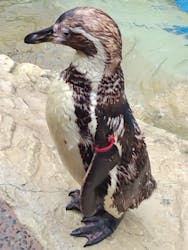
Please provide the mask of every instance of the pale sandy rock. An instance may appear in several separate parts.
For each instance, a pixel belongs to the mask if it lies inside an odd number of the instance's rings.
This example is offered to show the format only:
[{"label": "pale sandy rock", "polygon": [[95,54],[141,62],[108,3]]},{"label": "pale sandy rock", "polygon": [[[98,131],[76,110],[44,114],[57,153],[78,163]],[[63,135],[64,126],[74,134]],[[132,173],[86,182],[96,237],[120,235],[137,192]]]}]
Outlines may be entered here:
[{"label": "pale sandy rock", "polygon": [[9,148],[11,146],[11,142],[12,140],[13,134],[15,127],[15,123],[11,115],[4,114],[0,114],[0,150],[3,150]]},{"label": "pale sandy rock", "polygon": [[13,83],[11,81],[1,80],[0,81],[0,89],[1,93],[13,94],[15,91],[15,89]]},{"label": "pale sandy rock", "polygon": [[36,89],[36,88],[40,91],[45,93],[48,91],[48,87],[50,83],[49,79],[53,73],[51,73],[49,72],[51,71],[42,69],[36,65],[35,65],[28,63],[24,63],[17,65],[13,73],[15,77],[15,78],[19,83],[19,87],[30,87],[34,89]]},{"label": "pale sandy rock", "polygon": [[[0,90],[0,112],[1,116],[0,125],[1,130],[0,141],[0,196],[13,206],[21,222],[27,225],[46,250],[81,250],[87,239],[81,238],[74,238],[69,235],[71,231],[81,225],[81,214],[74,212],[66,212],[65,207],[69,200],[68,192],[78,186],[64,168],[61,163],[49,134],[45,119],[45,108],[46,96],[40,89],[40,82],[42,69],[28,64],[17,65],[11,76],[0,71],[0,78],[1,82],[16,78],[14,84],[16,92]],[[158,184],[158,188],[150,199],[143,202],[139,208],[128,212],[119,227],[113,235],[98,245],[91,247],[91,249],[108,250],[114,249],[119,250],[125,249],[132,250],[186,250],[188,243],[188,218],[187,214],[188,208],[188,142],[180,139],[164,130],[155,128],[140,122],[146,137],[153,172]],[[43,86],[47,88],[52,78],[44,74],[43,79]],[[27,78],[29,73],[31,79]]]},{"label": "pale sandy rock", "polygon": [[0,66],[1,70],[7,72],[11,72],[13,69],[15,65],[15,62],[9,57],[5,55],[1,54],[0,57]]}]

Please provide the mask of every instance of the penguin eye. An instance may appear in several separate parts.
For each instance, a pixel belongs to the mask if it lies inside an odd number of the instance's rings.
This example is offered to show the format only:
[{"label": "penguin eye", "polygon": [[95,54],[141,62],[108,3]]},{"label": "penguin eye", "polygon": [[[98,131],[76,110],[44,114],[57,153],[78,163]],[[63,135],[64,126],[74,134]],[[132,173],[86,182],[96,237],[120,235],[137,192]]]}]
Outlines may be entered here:
[{"label": "penguin eye", "polygon": [[69,38],[71,33],[69,29],[64,29],[63,32],[64,37]]},{"label": "penguin eye", "polygon": [[70,34],[69,31],[64,31],[63,33],[66,37]]}]

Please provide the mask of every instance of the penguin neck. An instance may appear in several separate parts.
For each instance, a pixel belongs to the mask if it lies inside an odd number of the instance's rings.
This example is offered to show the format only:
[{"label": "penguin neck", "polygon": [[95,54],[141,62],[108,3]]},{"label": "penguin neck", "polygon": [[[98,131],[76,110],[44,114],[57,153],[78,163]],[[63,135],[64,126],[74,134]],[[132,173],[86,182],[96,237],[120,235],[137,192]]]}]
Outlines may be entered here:
[{"label": "penguin neck", "polygon": [[[75,64],[71,63],[68,68],[64,70],[61,74],[61,76],[64,80],[64,81],[73,85],[76,87],[80,87],[84,90],[85,89],[90,88],[90,92],[97,95],[98,97],[98,101],[104,104],[106,103],[106,105],[111,104],[118,101],[121,99],[125,98],[124,87],[124,80],[122,71],[121,66],[118,67],[113,75],[107,77],[103,74],[102,73],[98,74],[97,73],[93,74],[93,77],[88,77],[88,73],[85,69],[85,73],[81,72],[80,68],[76,67]],[[89,73],[91,74],[91,70]]]},{"label": "penguin neck", "polygon": [[61,75],[65,81],[65,82],[69,83],[73,85],[75,89],[80,88],[83,92],[88,91],[96,96],[97,102],[102,105],[111,105],[123,100],[126,99],[124,91],[124,79],[122,70],[120,64],[116,69],[114,73],[110,76],[105,76],[104,72],[101,68],[105,69],[100,63],[100,70],[94,70],[96,69],[93,64],[93,61],[88,60],[89,62],[81,66],[75,63],[75,61],[70,64],[69,67],[62,72]]},{"label": "penguin neck", "polygon": [[107,106],[112,107],[115,103],[115,105],[118,103],[123,103],[125,100],[126,99],[124,91],[124,79],[122,70],[120,64],[119,67],[117,67],[113,75],[107,77],[105,76],[104,75],[98,87],[98,93],[97,91],[98,97],[98,103],[102,106]]},{"label": "penguin neck", "polygon": [[106,57],[105,52],[102,45],[101,44],[101,48],[99,45],[97,51],[98,51],[96,55],[92,56],[88,56],[85,54],[79,51],[77,51],[72,61],[71,65],[75,67],[79,73],[84,74],[85,78],[92,82],[93,88],[98,85],[99,81],[100,83],[104,75],[106,63]]}]

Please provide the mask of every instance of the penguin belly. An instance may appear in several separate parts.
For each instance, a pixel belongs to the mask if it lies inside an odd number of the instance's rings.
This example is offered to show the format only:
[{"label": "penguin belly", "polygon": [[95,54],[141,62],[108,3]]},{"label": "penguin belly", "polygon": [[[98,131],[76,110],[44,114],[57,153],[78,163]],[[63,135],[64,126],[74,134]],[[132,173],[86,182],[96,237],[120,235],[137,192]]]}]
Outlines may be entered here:
[{"label": "penguin belly", "polygon": [[56,80],[52,84],[51,89],[50,87],[46,108],[46,117],[48,126],[52,137],[54,141],[63,164],[68,170],[74,179],[80,184],[81,184],[85,174],[84,166],[83,163],[78,146],[80,141],[80,135],[78,127],[76,121],[75,109],[73,95],[73,91],[72,86],[66,83],[62,80]]}]

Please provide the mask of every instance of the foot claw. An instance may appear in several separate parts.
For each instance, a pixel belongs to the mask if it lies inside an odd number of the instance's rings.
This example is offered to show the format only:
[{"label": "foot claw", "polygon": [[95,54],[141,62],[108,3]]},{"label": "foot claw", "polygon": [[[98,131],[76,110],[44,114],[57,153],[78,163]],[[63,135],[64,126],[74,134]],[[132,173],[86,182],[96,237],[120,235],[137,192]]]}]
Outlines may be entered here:
[{"label": "foot claw", "polygon": [[78,228],[76,229],[71,232],[71,236],[76,236],[74,237],[78,236],[81,236],[81,228]]},{"label": "foot claw", "polygon": [[75,210],[80,211],[80,201],[79,200],[77,201],[73,200],[75,201],[72,201],[69,203],[68,204],[66,207],[66,210]]},{"label": "foot claw", "polygon": [[73,198],[77,198],[80,197],[80,190],[76,189],[77,190],[74,190],[68,193],[70,194],[67,194]]},{"label": "foot claw", "polygon": [[71,200],[66,207],[66,210],[75,210],[80,211],[80,191],[78,190],[73,190],[75,191],[71,191],[69,194],[69,196],[73,197],[72,198],[72,202]]}]

